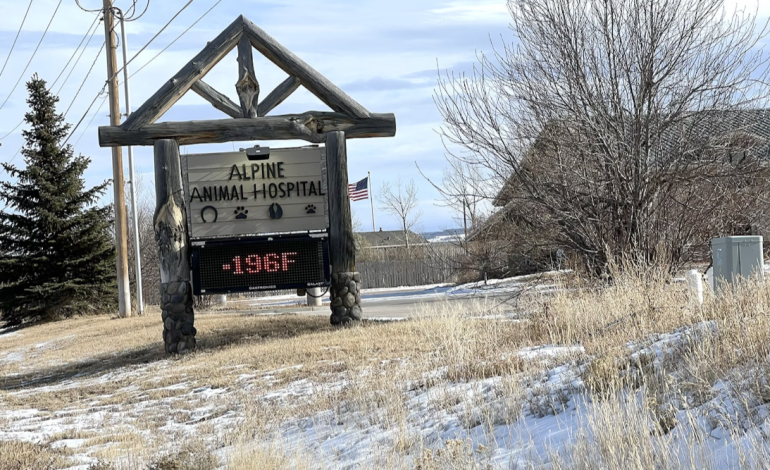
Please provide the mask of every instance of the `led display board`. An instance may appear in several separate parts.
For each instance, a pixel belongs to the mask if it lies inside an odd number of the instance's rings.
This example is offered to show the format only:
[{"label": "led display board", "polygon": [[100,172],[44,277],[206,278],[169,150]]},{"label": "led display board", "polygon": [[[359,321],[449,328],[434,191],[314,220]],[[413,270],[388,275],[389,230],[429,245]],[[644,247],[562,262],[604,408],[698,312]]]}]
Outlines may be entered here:
[{"label": "led display board", "polygon": [[259,239],[223,242],[209,242],[192,246],[194,291],[195,295],[252,291],[260,291],[328,286],[330,278],[328,250],[328,244],[325,238],[301,237],[303,238]]},{"label": "led display board", "polygon": [[325,151],[323,147],[311,147],[270,149],[263,147],[257,156],[251,148],[240,152],[232,152],[182,155],[183,184],[188,208],[188,224],[192,240],[246,236],[254,236],[260,234],[326,230],[328,226],[327,187],[325,168]]}]

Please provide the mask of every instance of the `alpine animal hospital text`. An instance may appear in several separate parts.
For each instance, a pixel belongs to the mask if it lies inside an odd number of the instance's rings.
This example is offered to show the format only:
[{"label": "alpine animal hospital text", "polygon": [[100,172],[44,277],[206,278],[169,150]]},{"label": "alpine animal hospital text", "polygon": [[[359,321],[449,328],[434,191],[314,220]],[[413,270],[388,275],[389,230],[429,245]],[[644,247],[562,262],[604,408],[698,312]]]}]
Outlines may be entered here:
[{"label": "alpine animal hospital text", "polygon": [[[191,188],[190,201],[211,202],[255,199],[282,199],[296,197],[325,196],[320,179],[316,181],[309,180],[299,181],[266,182],[264,183],[216,185]],[[236,180],[240,182],[259,180],[285,179],[284,170],[284,162],[268,162],[270,163],[233,164],[230,170],[228,181]]]}]

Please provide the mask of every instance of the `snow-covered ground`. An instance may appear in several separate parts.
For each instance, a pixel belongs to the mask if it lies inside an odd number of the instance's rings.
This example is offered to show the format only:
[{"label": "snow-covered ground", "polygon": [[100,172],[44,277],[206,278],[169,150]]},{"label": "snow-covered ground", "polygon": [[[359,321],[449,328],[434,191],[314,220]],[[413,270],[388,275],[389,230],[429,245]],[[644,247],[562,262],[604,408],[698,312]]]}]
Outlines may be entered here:
[{"label": "snow-covered ground", "polygon": [[[555,285],[550,281],[551,277],[569,271],[553,271],[540,274],[520,276],[502,279],[492,279],[458,285],[450,284],[435,284],[419,286],[409,286],[390,288],[362,289],[362,300],[390,301],[395,300],[412,300],[416,302],[428,300],[448,299],[478,295],[501,295],[518,293],[527,288],[545,291],[554,289]],[[237,301],[232,303],[262,308],[269,307],[292,306],[305,303],[305,298],[292,294],[269,296]],[[322,302],[326,304],[330,303],[328,292],[324,292]]]},{"label": "snow-covered ground", "polygon": [[[516,357],[540,366],[536,374],[510,378],[494,377],[482,380],[446,381],[447,367],[427,372],[423,381],[399,384],[401,400],[392,408],[373,397],[367,409],[340,398],[339,406],[287,420],[251,446],[279,446],[288,456],[307,455],[322,468],[376,468],[395,463],[405,468],[413,467],[427,449],[442,449],[451,444],[467,450],[467,457],[477,463],[500,469],[549,466],[555,458],[569,460],[570,449],[589,433],[589,439],[601,439],[596,423],[606,418],[608,404],[590,400],[582,377],[585,367],[592,359],[579,344],[571,347],[545,345],[518,349]],[[266,393],[263,388],[283,372],[303,369],[303,363],[291,367],[240,374],[230,388],[201,387],[173,397],[150,399],[146,390],[142,399],[117,404],[75,403],[65,409],[0,409],[0,439],[43,442],[56,435],[89,431],[104,435],[133,428],[145,413],[164,414],[187,406],[188,416],[185,422],[169,420],[159,428],[164,435],[191,436],[196,434],[217,448],[214,438],[242,425],[244,412],[232,406],[235,395],[245,393],[261,404],[263,410],[287,408],[322,393],[343,397],[354,392],[349,376],[317,384],[312,378],[296,379]],[[747,407],[728,384],[720,381],[713,387],[713,398],[690,407],[686,394],[671,401],[673,421],[677,424],[669,434],[656,436],[645,433],[654,446],[678,452],[686,467],[699,468],[707,461],[715,468],[739,468],[751,463],[742,460],[746,448],[769,445],[764,438],[770,431],[770,403],[753,402]],[[666,334],[657,335],[642,343],[628,345],[632,360],[661,370],[666,359],[693,341],[718,332],[715,322],[704,322]],[[154,374],[162,376],[163,367],[173,367],[174,361],[169,360],[153,365],[138,365],[88,378],[73,378],[54,385],[8,393],[16,398],[44,392],[57,392]],[[647,409],[640,408],[643,391],[621,393],[622,410],[612,409],[618,420],[638,420],[627,425],[654,429],[655,419]],[[83,447],[86,439],[62,438],[51,445],[71,448],[84,469],[95,460],[90,449]],[[154,391],[187,389],[183,383],[160,387]],[[224,462],[233,449],[226,446],[216,450]],[[132,392],[131,384],[120,392]],[[387,374],[386,369],[368,374]]]}]

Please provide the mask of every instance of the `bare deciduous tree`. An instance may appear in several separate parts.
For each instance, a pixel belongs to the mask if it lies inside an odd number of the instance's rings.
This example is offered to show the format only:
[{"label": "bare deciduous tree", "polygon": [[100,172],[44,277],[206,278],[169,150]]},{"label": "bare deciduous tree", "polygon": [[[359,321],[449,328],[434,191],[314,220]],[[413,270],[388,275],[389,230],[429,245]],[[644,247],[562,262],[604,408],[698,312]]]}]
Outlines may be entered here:
[{"label": "bare deciduous tree", "polygon": [[489,56],[481,54],[473,76],[447,76],[441,80],[436,102],[445,122],[442,132],[453,157],[465,164],[481,166],[503,191],[507,211],[546,240],[577,252],[591,270],[599,273],[613,257],[630,256],[648,262],[661,261],[675,267],[691,258],[710,238],[767,217],[761,196],[767,181],[766,165],[756,157],[767,152],[768,143],[755,126],[770,115],[759,108],[767,103],[767,59],[757,47],[766,34],[753,13],[742,10],[727,12],[721,0],[508,0],[515,40]]},{"label": "bare deciduous tree", "polygon": [[423,177],[441,194],[444,201],[440,204],[453,210],[455,221],[464,228],[466,237],[469,230],[472,231],[485,216],[483,203],[491,197],[490,191],[495,187],[490,182],[483,167],[460,159],[447,157],[448,167],[443,169],[441,183],[436,183],[424,174],[418,164],[418,169]]},{"label": "bare deciduous tree", "polygon": [[[159,263],[153,223],[155,204],[154,192],[151,185],[147,185],[142,175],[138,174],[136,180],[138,228],[139,235],[142,278],[143,299],[145,304],[156,305],[160,304],[160,278]],[[129,277],[132,288],[132,295],[135,295],[136,271],[134,243],[133,214],[129,213],[130,235],[128,241]],[[126,200],[126,205],[130,212],[131,206],[128,194],[127,193]]]},{"label": "bare deciduous tree", "polygon": [[418,208],[419,201],[417,197],[419,192],[413,179],[411,179],[405,184],[400,177],[397,181],[395,188],[388,182],[383,183],[380,189],[379,196],[379,206],[381,210],[397,218],[404,235],[404,239],[407,249],[410,249],[409,233],[415,226],[419,220],[421,213]]}]

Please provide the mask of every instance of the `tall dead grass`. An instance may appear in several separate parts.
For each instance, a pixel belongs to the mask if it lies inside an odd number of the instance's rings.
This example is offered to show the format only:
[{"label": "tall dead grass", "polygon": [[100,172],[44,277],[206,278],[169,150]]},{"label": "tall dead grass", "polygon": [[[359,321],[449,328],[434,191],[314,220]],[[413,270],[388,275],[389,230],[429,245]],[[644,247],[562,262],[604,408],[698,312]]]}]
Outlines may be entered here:
[{"label": "tall dead grass", "polygon": [[[217,414],[238,413],[238,425],[221,432],[201,426],[198,432],[209,433],[206,446],[229,448],[228,468],[318,468],[319,462],[307,450],[288,449],[282,441],[281,426],[304,419],[325,419],[336,425],[343,416],[357,418],[350,426],[374,426],[394,431],[390,452],[384,452],[372,466],[382,468],[472,468],[487,458],[463,440],[425,443],[408,408],[416,393],[427,392],[429,408],[456,414],[466,431],[479,428],[493,442],[495,426],[514,423],[526,412],[539,417],[563,412],[574,390],[553,392],[533,386],[549,368],[568,363],[581,372],[594,411],[585,415],[568,451],[553,456],[555,468],[717,468],[714,457],[702,448],[697,433],[686,434],[679,444],[670,438],[688,423],[680,423],[683,410],[692,422],[705,418],[694,409],[718,399],[718,392],[734,398],[738,411],[706,416],[732,436],[744,436],[757,418],[757,407],[770,402],[770,285],[748,281],[718,297],[707,295],[703,306],[693,302],[684,283],[674,282],[665,270],[627,268],[613,276],[612,285],[597,285],[575,278],[561,280],[560,289],[546,293],[528,292],[514,304],[481,298],[463,302],[432,303],[421,307],[412,321],[382,324],[367,323],[343,329],[331,329],[325,317],[291,315],[268,317],[232,314],[204,314],[195,319],[200,339],[198,352],[179,358],[167,358],[162,351],[159,319],[151,316],[123,320],[91,319],[31,327],[0,340],[0,358],[23,354],[24,361],[0,361],[0,404],[6,407],[56,410],[105,405],[127,408],[141,403],[147,411],[123,430],[103,431],[90,443],[106,460],[119,461],[121,451],[145,462],[162,453],[173,437],[159,436],[167,422],[188,423],[194,407],[211,406]],[[531,360],[519,354],[520,349],[544,344],[585,347],[585,353]],[[228,391],[220,398],[195,399],[191,391],[204,387]],[[763,445],[751,444],[740,458],[752,462],[766,455]],[[670,346],[644,349],[677,331],[677,341]],[[80,381],[68,388],[46,389],[74,379]],[[133,463],[125,468],[143,468]]]}]

